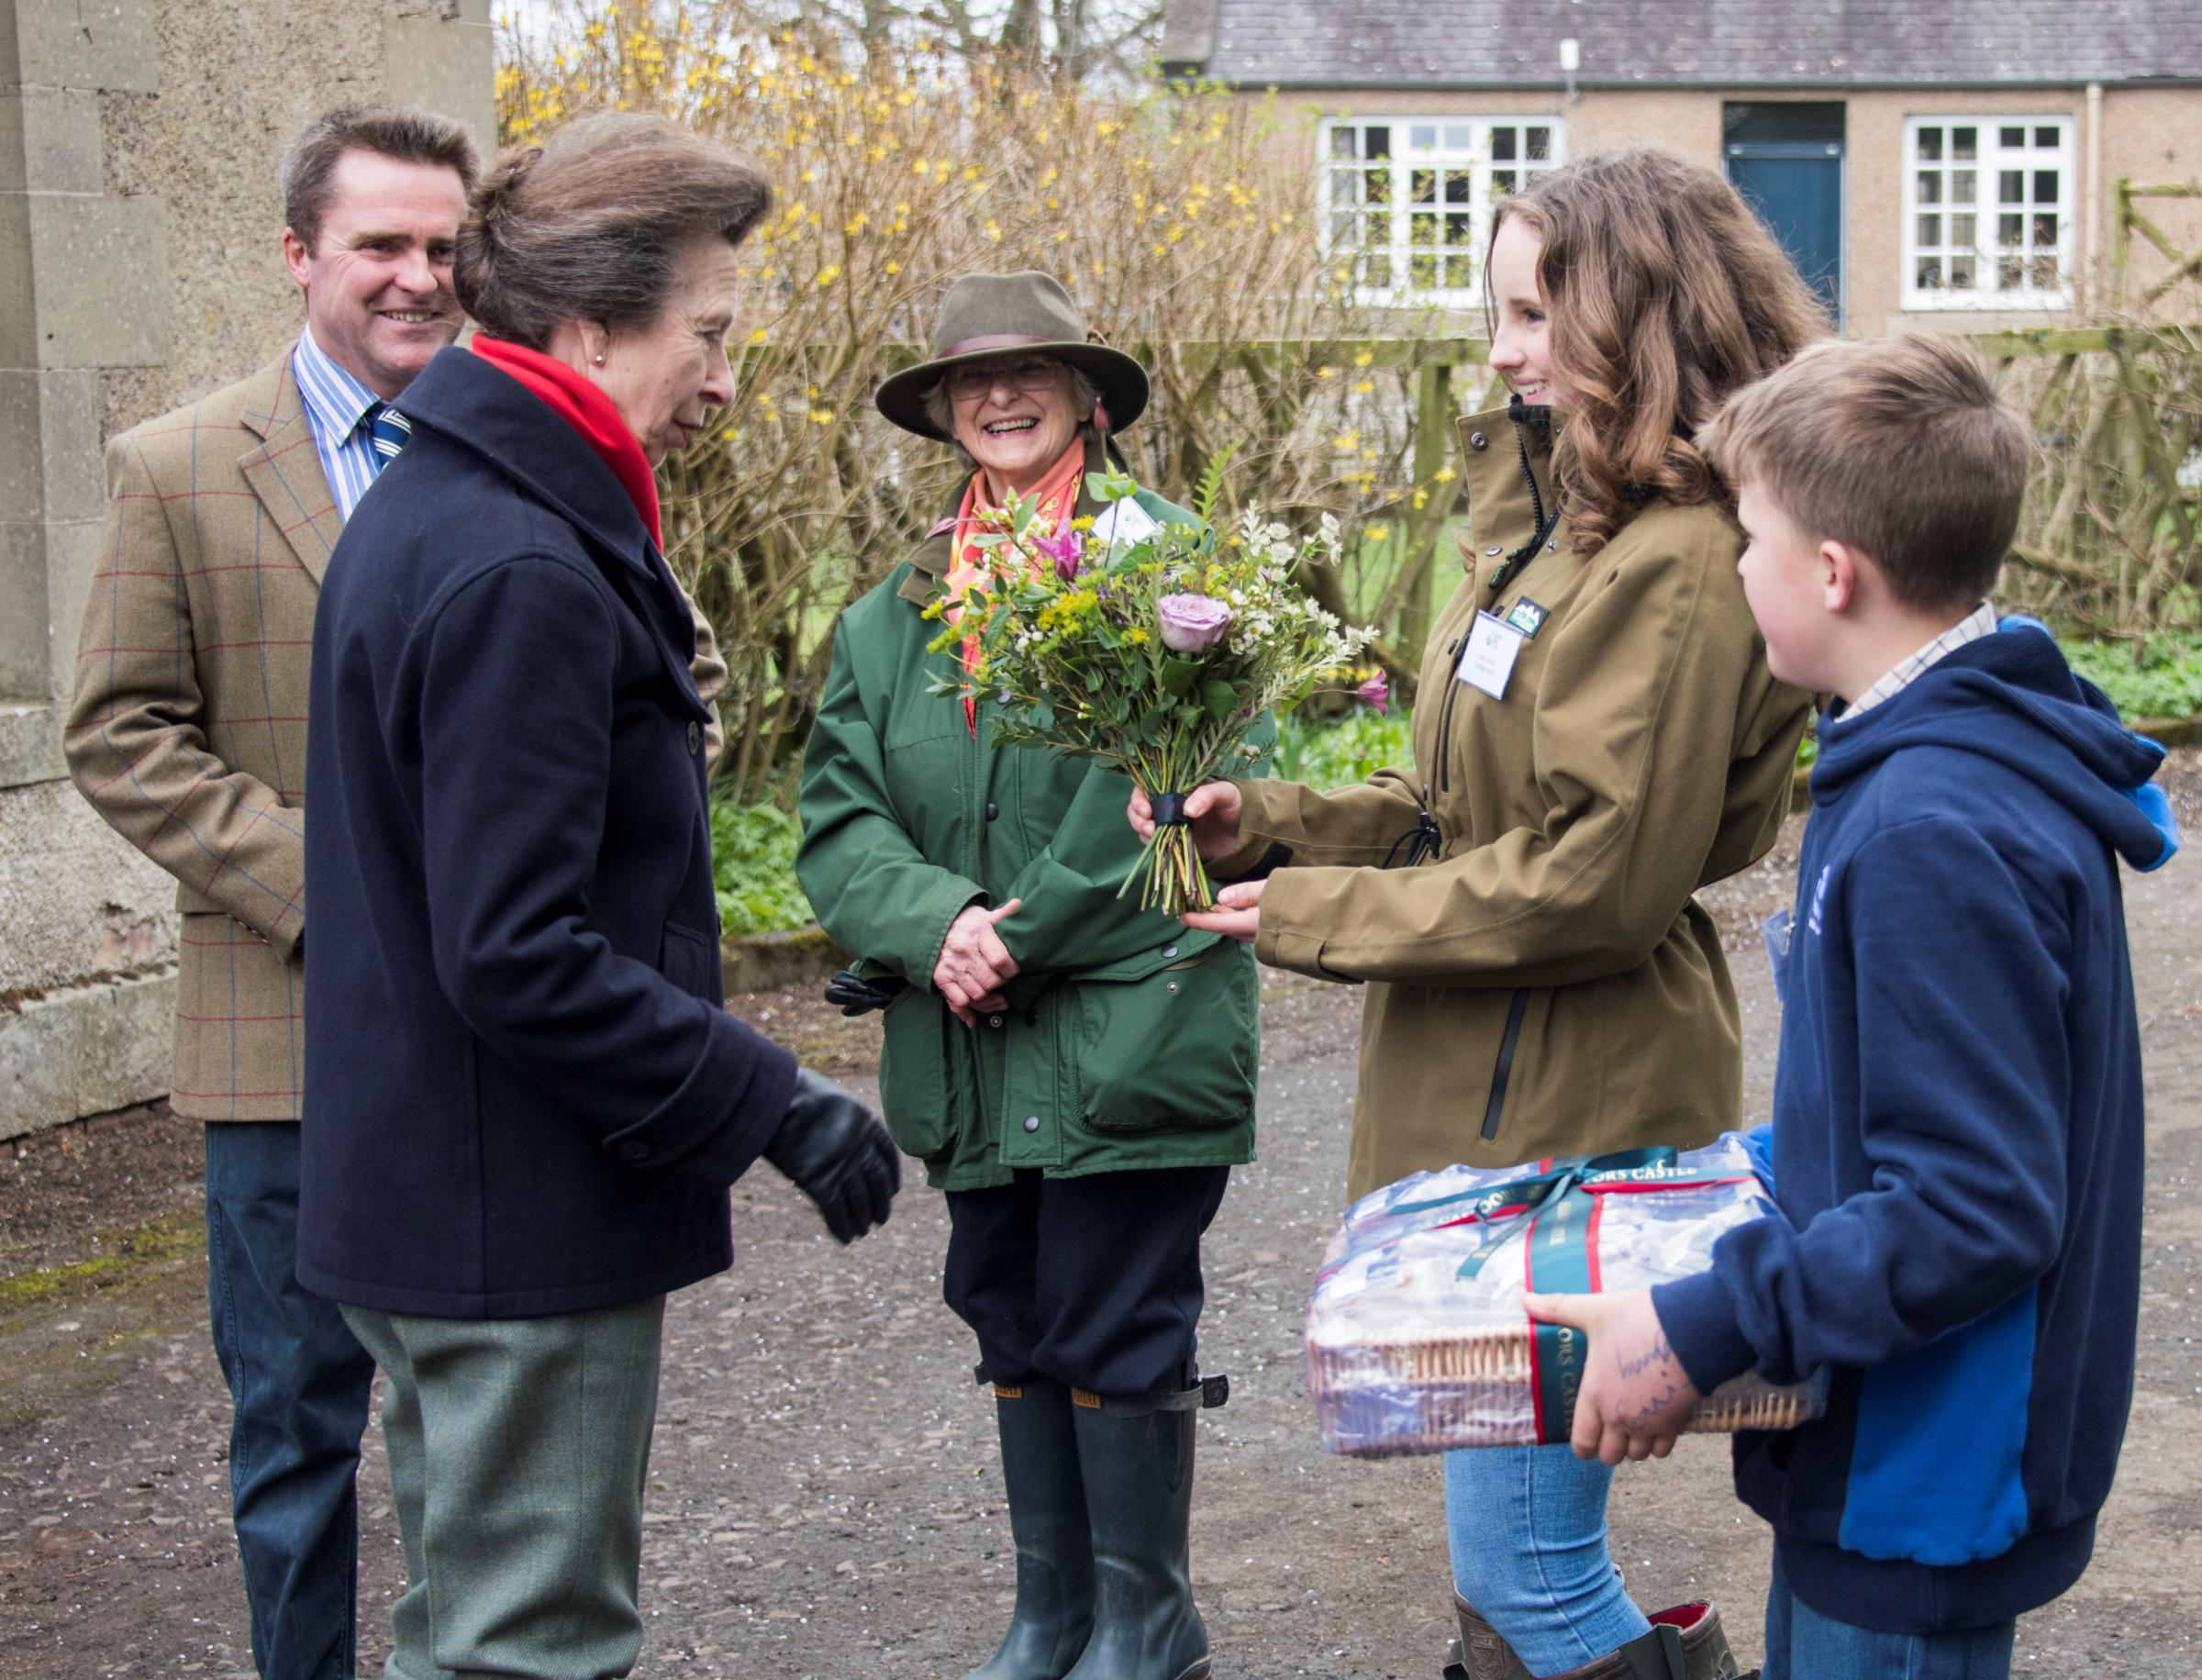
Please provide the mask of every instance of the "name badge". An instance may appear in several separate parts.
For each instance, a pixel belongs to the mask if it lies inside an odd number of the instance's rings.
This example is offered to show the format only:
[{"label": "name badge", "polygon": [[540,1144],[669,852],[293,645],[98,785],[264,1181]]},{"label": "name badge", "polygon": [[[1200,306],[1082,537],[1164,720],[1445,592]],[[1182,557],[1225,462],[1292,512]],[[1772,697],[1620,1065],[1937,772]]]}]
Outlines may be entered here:
[{"label": "name badge", "polygon": [[1092,539],[1105,545],[1121,548],[1134,545],[1158,528],[1159,522],[1134,501],[1128,497],[1111,504],[1096,516],[1092,530]]},{"label": "name badge", "polygon": [[1457,678],[1496,699],[1502,699],[1520,649],[1528,638],[1522,630],[1480,609],[1456,671]]}]

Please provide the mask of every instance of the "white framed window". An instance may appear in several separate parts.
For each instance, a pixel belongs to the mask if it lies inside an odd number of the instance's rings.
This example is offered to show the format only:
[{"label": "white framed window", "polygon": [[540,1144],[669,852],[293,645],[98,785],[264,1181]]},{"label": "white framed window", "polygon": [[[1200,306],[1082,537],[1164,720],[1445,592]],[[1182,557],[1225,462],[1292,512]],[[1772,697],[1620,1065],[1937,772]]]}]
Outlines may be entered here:
[{"label": "white framed window", "polygon": [[1378,305],[1427,304],[1465,308],[1481,305],[1480,274],[1494,203],[1563,161],[1564,129],[1558,117],[1378,117],[1328,118],[1320,125],[1318,205],[1327,256],[1346,273],[1362,301]]},{"label": "white framed window", "polygon": [[2063,309],[2073,306],[2075,174],[2072,118],[2063,116],[1911,117],[1906,123],[1903,204],[1903,307],[1909,308]]}]

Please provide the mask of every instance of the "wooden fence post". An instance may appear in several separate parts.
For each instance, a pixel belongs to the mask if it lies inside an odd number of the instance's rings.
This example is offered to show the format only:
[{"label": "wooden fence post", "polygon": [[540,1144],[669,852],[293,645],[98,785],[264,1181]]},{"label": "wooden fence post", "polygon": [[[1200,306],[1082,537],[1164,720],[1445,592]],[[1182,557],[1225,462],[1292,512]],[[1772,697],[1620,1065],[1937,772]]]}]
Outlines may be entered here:
[{"label": "wooden fence post", "polygon": [[1434,593],[1441,562],[1435,551],[1457,497],[1457,479],[1440,484],[1434,478],[1450,459],[1452,408],[1451,362],[1432,360],[1418,369],[1412,475],[1415,491],[1426,493],[1423,507],[1410,511],[1402,563],[1416,571],[1407,583],[1395,641],[1402,651],[1418,659],[1428,637],[1435,608]]}]

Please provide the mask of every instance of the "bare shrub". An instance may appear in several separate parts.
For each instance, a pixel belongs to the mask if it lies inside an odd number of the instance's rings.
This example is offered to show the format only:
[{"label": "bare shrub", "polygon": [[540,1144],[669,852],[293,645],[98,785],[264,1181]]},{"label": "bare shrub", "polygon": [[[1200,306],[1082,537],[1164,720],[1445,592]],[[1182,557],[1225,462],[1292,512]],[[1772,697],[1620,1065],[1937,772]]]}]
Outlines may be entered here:
[{"label": "bare shrub", "polygon": [[1230,495],[1298,526],[1329,510],[1362,537],[1368,573],[1324,583],[1335,605],[1399,613],[1409,592],[1396,586],[1398,535],[1452,473],[1426,460],[1426,480],[1412,479],[1413,368],[1388,365],[1369,340],[1415,329],[1395,311],[1378,322],[1322,260],[1313,217],[1313,161],[1297,140],[1282,144],[1275,106],[1196,86],[1091,89],[998,57],[975,59],[918,43],[851,56],[828,38],[744,30],[745,10],[712,0],[668,14],[631,3],[562,12],[545,30],[506,34],[496,91],[504,140],[525,141],[589,108],[655,108],[738,145],[763,167],[779,195],[774,213],[743,250],[751,301],[736,397],[719,429],[668,469],[668,554],[712,617],[732,668],[726,772],[749,792],[784,786],[822,678],[832,614],[901,560],[942,513],[955,480],[949,451],[895,431],[873,412],[870,393],[884,373],[925,353],[940,293],[961,273],[1040,267],[1061,276],[1107,339],[1142,358],[1154,376],[1154,405],[1122,443],[1143,481],[1183,496],[1208,459],[1236,442]]}]

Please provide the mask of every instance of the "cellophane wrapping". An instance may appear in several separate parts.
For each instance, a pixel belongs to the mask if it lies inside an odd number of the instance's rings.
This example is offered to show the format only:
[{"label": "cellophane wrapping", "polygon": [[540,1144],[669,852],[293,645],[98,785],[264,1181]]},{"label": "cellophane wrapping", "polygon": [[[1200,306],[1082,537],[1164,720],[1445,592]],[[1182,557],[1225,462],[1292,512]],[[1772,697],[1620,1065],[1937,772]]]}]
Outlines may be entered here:
[{"label": "cellophane wrapping", "polygon": [[[1717,1239],[1744,1222],[1780,1215],[1740,1136],[1729,1132],[1704,1150],[1651,1152],[1494,1170],[1460,1166],[1412,1175],[1355,1202],[1332,1239],[1312,1290],[1305,1330],[1309,1382],[1327,1449],[1344,1455],[1378,1456],[1565,1440],[1584,1351],[1578,1332],[1532,1325],[1522,1303],[1536,1259],[1536,1289],[1555,1293],[1644,1288],[1708,1270]],[[1707,1396],[1687,1427],[1701,1431],[1787,1429],[1818,1414],[1825,1402],[1825,1379],[1781,1388],[1749,1372]]]}]

